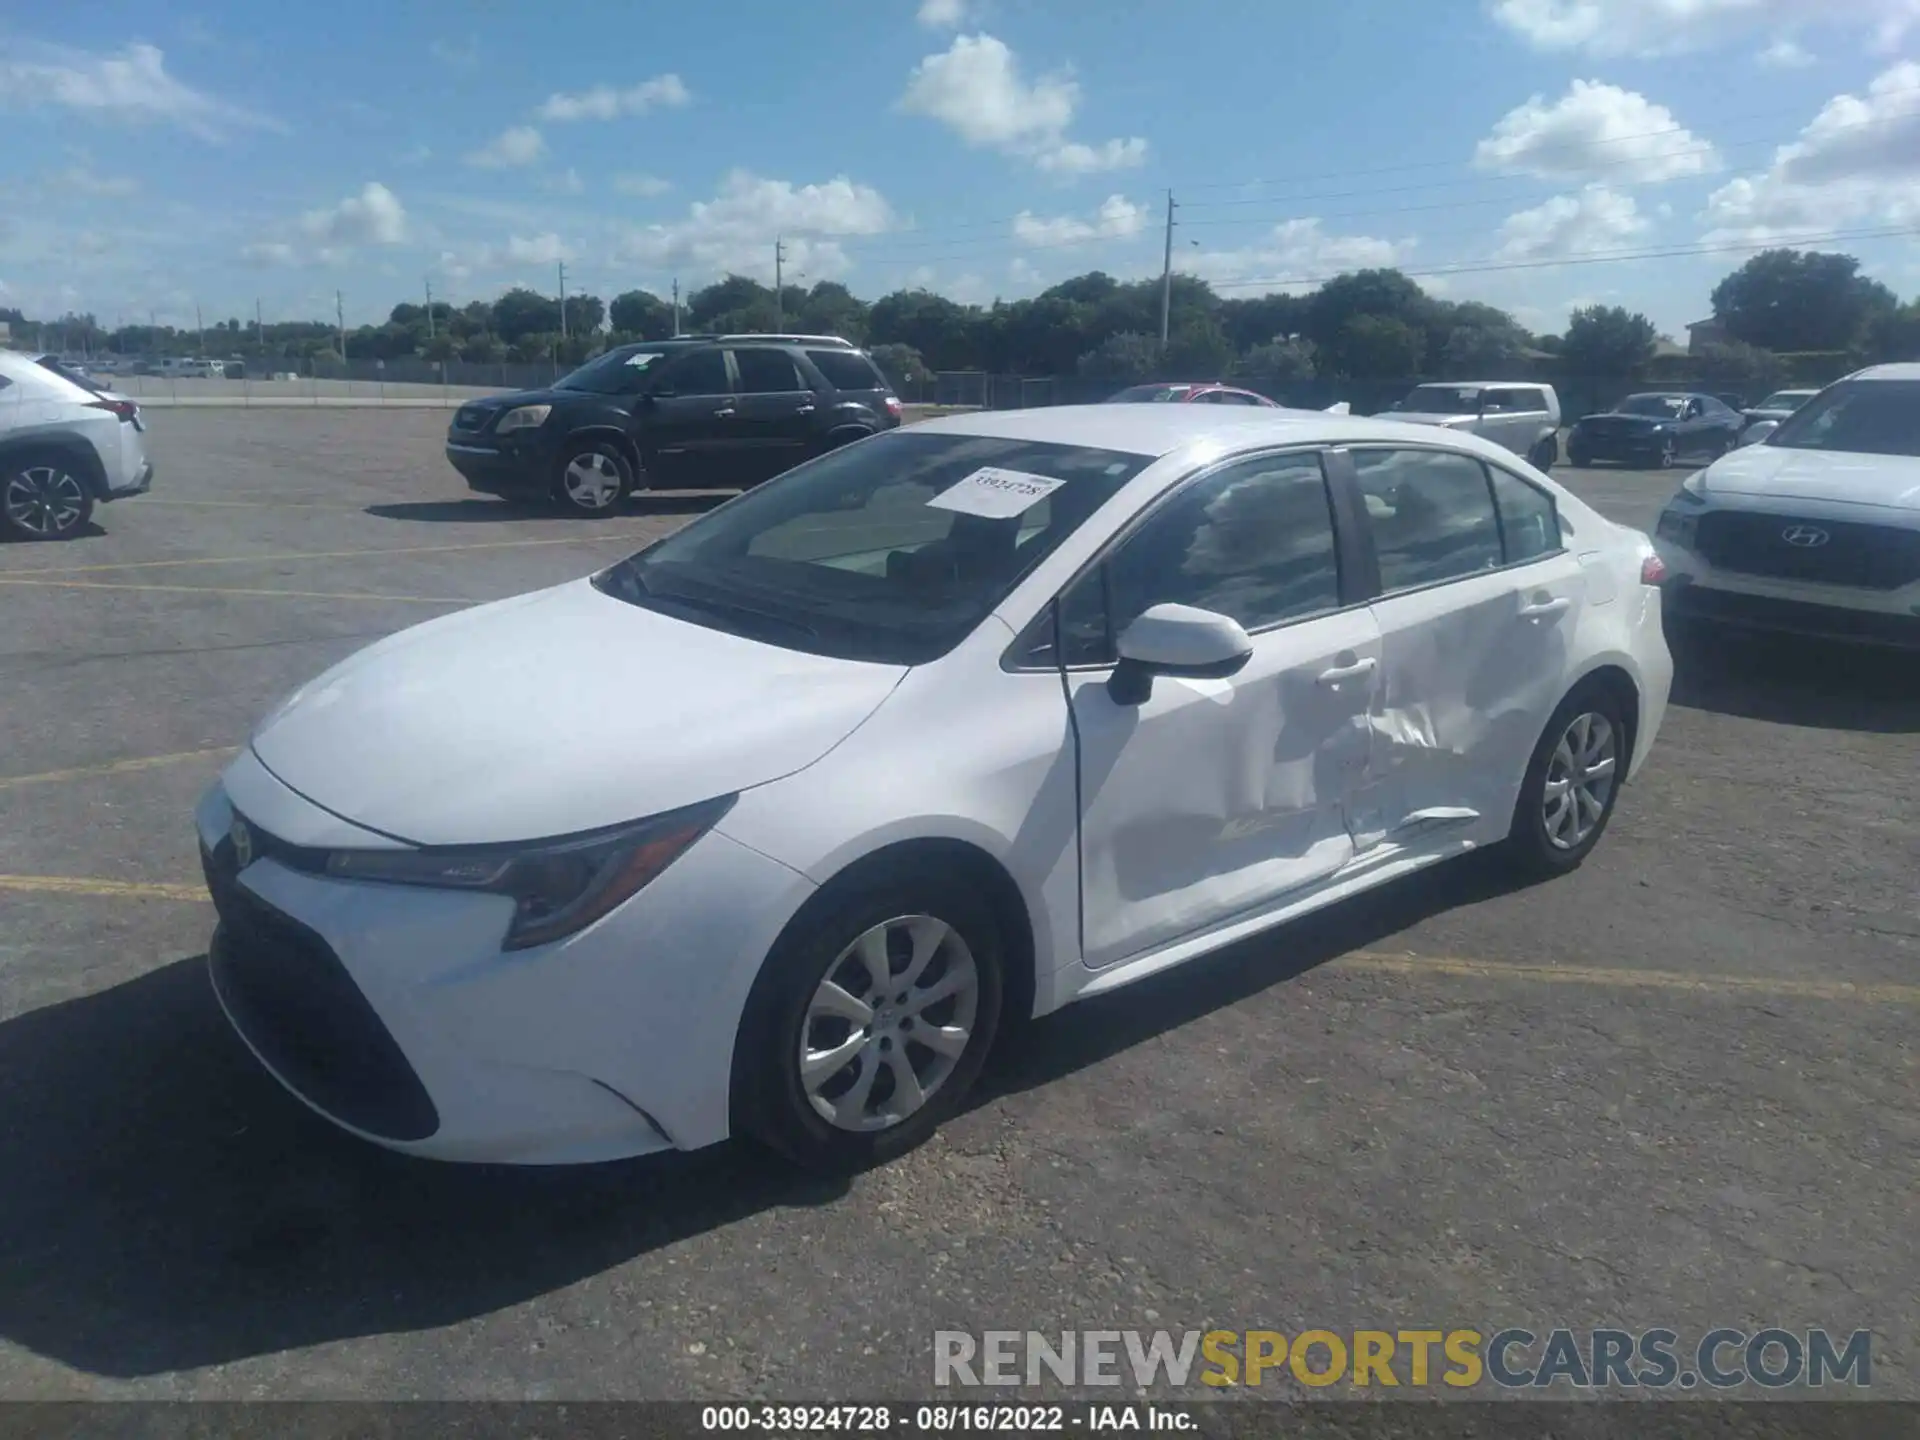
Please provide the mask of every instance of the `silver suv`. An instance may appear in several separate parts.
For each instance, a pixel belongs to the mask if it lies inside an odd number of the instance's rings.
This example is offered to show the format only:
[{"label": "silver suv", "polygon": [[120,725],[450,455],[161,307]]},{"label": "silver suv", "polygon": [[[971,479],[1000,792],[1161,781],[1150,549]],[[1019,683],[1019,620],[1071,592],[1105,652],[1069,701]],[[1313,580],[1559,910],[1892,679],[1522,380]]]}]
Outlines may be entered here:
[{"label": "silver suv", "polygon": [[1421,384],[1389,411],[1395,420],[1426,424],[1477,435],[1504,446],[1544,472],[1559,459],[1560,403],[1553,386],[1529,382],[1468,382]]}]

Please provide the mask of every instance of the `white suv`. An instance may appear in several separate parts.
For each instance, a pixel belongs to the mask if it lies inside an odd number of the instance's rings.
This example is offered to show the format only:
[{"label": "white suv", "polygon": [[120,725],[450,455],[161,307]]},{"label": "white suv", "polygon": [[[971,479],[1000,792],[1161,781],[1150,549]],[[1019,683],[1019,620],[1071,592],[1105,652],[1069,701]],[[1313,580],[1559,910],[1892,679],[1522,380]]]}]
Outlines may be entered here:
[{"label": "white suv", "polygon": [[0,532],[30,540],[63,540],[80,532],[98,504],[148,490],[154,473],[145,453],[143,417],[133,401],[89,389],[23,355],[0,350]]},{"label": "white suv", "polygon": [[1920,648],[1920,362],[1874,366],[1848,376],[1815,395],[1761,442],[1732,452],[1686,480],[1658,520],[1656,544],[1667,571],[1666,613],[1678,623],[1797,633],[1848,643]]},{"label": "white suv", "polygon": [[1403,422],[1428,424],[1479,436],[1499,444],[1545,472],[1559,459],[1560,402],[1552,385],[1527,382],[1464,382],[1420,384],[1402,401],[1392,406],[1388,418]]}]

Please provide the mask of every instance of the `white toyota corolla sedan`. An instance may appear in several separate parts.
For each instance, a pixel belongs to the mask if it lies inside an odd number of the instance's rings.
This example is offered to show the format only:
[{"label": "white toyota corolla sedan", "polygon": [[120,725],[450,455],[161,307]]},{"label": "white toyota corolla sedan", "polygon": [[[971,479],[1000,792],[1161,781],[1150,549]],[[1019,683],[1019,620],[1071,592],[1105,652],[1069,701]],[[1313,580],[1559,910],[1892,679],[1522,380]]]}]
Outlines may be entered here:
[{"label": "white toyota corolla sedan", "polygon": [[379,641],[285,699],[198,807],[196,827],[220,921],[210,952],[214,989],[240,1036],[286,1088],[338,1125],[397,1150],[450,1159],[536,1163],[599,1160],[752,1135],[812,1167],[858,1166],[911,1147],[961,1104],[1002,1024],[1125,985],[1410,872],[1494,844],[1535,872],[1569,871],[1591,851],[1660,728],[1671,678],[1653,549],[1496,445],[1425,426],[1254,408],[1096,406],[953,417],[874,437],[810,462],[592,577],[441,618]]}]

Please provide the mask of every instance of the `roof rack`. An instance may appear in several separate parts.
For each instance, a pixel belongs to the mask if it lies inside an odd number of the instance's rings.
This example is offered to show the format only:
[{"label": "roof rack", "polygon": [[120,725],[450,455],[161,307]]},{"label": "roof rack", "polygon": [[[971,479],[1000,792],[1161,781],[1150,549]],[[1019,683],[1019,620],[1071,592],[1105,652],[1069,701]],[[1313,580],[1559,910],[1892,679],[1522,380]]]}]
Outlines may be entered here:
[{"label": "roof rack", "polygon": [[761,341],[827,345],[851,349],[855,348],[852,342],[840,336],[817,334],[747,332],[724,334],[713,338],[725,341]]}]

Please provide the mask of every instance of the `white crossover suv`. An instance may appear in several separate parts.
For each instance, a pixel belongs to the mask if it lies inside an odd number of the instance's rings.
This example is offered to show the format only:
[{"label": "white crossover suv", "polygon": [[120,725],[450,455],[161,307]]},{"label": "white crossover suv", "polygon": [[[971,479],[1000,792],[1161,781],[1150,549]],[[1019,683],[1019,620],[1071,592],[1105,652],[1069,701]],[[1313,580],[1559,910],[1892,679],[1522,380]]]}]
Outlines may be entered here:
[{"label": "white crossover suv", "polygon": [[1880,365],[1854,373],[1819,392],[1762,441],[1740,448],[1686,479],[1658,521],[1656,542],[1667,571],[1666,604],[1669,617],[1683,625],[1797,633],[1850,644],[1920,648],[1920,363]]},{"label": "white crossover suv", "polygon": [[64,540],[81,532],[98,504],[147,491],[154,471],[144,449],[144,420],[137,404],[125,397],[88,388],[60,372],[17,353],[0,351],[0,532],[28,540]]}]

